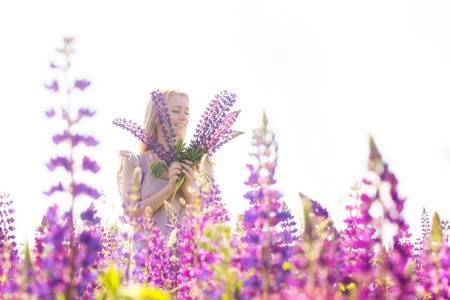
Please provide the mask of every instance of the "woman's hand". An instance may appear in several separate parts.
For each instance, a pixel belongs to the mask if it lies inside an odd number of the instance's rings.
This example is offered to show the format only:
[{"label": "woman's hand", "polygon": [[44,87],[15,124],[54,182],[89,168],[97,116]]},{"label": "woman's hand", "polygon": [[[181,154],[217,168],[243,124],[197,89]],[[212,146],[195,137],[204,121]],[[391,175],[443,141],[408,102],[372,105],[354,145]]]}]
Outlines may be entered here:
[{"label": "woman's hand", "polygon": [[168,172],[169,174],[169,181],[168,186],[172,193],[174,192],[177,182],[178,179],[181,174],[182,166],[179,162],[173,162],[170,167]]},{"label": "woman's hand", "polygon": [[[195,178],[196,177],[195,172],[197,170],[197,166],[194,166],[192,167],[185,163],[181,163],[182,168],[181,170],[185,175],[186,176],[185,181],[186,186],[189,187],[191,186],[193,181]],[[189,163],[191,162],[186,162]]]}]

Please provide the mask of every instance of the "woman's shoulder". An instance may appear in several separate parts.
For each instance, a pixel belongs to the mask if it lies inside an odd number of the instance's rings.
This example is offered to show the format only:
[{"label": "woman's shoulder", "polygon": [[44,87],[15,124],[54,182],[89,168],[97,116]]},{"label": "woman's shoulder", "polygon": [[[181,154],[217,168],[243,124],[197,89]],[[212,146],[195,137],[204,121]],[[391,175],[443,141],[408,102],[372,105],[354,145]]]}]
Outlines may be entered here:
[{"label": "woman's shoulder", "polygon": [[127,160],[136,166],[140,167],[144,167],[148,166],[152,163],[152,158],[151,151],[141,152],[133,152],[126,150],[119,150],[118,152],[119,158],[123,161]]}]

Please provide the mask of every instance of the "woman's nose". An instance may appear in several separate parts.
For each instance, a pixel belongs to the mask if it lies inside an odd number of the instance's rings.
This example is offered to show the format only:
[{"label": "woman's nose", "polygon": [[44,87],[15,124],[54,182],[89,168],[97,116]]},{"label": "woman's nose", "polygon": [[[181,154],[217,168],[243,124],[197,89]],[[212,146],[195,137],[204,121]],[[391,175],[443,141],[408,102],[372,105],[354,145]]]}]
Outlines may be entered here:
[{"label": "woman's nose", "polygon": [[186,113],[184,112],[183,111],[180,115],[180,118],[184,120],[184,119],[188,119],[188,117]]}]

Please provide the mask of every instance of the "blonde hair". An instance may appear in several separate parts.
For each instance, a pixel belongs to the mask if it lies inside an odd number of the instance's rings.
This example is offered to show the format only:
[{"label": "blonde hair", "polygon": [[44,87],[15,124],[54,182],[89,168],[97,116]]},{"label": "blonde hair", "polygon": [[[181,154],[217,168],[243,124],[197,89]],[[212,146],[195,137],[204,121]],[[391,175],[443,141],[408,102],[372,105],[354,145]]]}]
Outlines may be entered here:
[{"label": "blonde hair", "polygon": [[[157,138],[157,125],[158,119],[151,96],[150,96],[147,102],[144,113],[143,128],[146,132],[150,133],[152,137]],[[172,88],[168,88],[159,90],[162,94],[166,102],[168,98],[173,95],[178,94],[183,96],[187,99],[189,104],[189,96],[181,90]],[[147,146],[144,143],[140,142],[139,147],[139,152],[144,152],[149,150]]]}]

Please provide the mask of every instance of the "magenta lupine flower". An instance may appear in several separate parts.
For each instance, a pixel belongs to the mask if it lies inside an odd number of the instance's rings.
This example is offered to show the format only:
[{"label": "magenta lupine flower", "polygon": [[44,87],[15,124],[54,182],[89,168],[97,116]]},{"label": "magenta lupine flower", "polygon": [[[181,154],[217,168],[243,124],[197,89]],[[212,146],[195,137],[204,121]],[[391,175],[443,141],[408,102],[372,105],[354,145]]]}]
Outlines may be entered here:
[{"label": "magenta lupine flower", "polygon": [[230,112],[231,107],[236,101],[236,94],[230,93],[227,91],[223,91],[212,100],[202,116],[197,126],[193,139],[190,144],[190,148],[197,148],[199,147],[203,149],[204,153],[210,156],[218,149],[226,143],[242,133],[243,132],[234,131],[229,128],[235,123],[240,111],[236,111]]},{"label": "magenta lupine flower", "polygon": [[75,81],[74,87],[80,89],[82,91],[90,85],[91,83],[90,81],[83,79],[81,80],[76,80],[76,83]]},{"label": "magenta lupine flower", "polygon": [[45,86],[47,89],[52,90],[55,92],[57,92],[59,88],[58,86],[58,82],[55,80],[54,80],[51,85],[49,85],[45,84]]},{"label": "magenta lupine flower", "polygon": [[89,170],[93,172],[93,173],[97,173],[100,169],[96,161],[91,160],[86,156],[85,155],[83,159],[82,166],[83,170]]},{"label": "magenta lupine flower", "polygon": [[270,188],[274,182],[274,174],[277,163],[277,153],[278,147],[274,134],[267,129],[267,120],[263,114],[263,127],[253,131],[252,142],[255,151],[250,154],[255,157],[257,162],[254,166],[248,165],[251,174],[246,184],[252,186],[253,190],[244,196],[250,201],[251,207],[244,213],[242,226],[246,235],[241,239],[245,244],[240,261],[243,271],[250,271],[252,275],[244,282],[244,288],[241,295],[245,299],[257,297],[279,296],[285,286],[291,282],[290,269],[285,267],[289,263],[291,251],[284,240],[285,234],[277,230],[277,225],[288,221],[291,217],[287,210],[282,209],[280,201],[281,194],[277,190]]},{"label": "magenta lupine flower", "polygon": [[[229,229],[226,223],[229,218],[220,196],[220,191],[212,178],[206,178],[206,183],[200,185],[199,201],[187,208],[186,213],[187,217],[181,221],[181,238],[179,242],[179,272],[178,283],[185,286],[178,296],[184,299],[192,299],[204,297],[206,299],[219,299],[235,297],[237,290],[235,286],[237,282],[235,277],[230,283],[230,273],[238,271],[233,260],[239,260],[238,238],[230,234]],[[197,278],[196,282],[191,280]]]},{"label": "magenta lupine flower", "polygon": [[390,189],[389,188],[390,199],[393,204],[391,207],[387,207],[386,203],[390,203],[386,200],[382,200],[384,196],[379,189],[379,184],[375,195],[383,205],[384,211],[384,219],[397,226],[399,231],[393,236],[394,243],[392,251],[389,254],[389,259],[386,266],[393,277],[393,281],[396,282],[396,286],[392,287],[391,293],[401,295],[406,299],[410,296],[415,294],[415,289],[413,280],[408,274],[407,265],[413,254],[412,252],[413,246],[409,241],[410,234],[407,232],[409,227],[405,222],[401,214],[406,199],[399,197],[397,189],[398,182],[394,174],[390,172],[387,164],[382,161],[381,155],[378,151],[372,138],[370,138],[370,151],[368,169],[377,173],[382,183],[389,183]]}]

